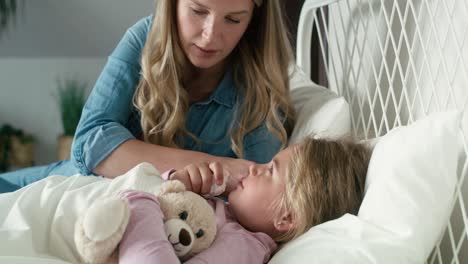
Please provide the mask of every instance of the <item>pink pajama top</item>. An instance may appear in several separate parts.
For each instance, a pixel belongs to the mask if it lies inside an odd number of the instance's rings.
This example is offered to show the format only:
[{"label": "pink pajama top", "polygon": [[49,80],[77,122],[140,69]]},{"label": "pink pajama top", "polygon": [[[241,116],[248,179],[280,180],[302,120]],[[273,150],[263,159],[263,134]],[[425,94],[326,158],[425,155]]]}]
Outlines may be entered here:
[{"label": "pink pajama top", "polygon": [[[131,212],[129,222],[119,247],[119,263],[135,263],[142,264],[149,263],[153,264],[162,263],[167,264],[180,263],[171,244],[168,240],[164,230],[163,215],[157,198],[153,195],[145,192],[127,191],[122,194],[128,199]],[[217,234],[215,240],[209,248],[183,263],[202,263],[207,264],[211,263],[236,264],[240,263],[247,264],[255,264],[266,263],[277,246],[273,240],[267,235],[263,233],[254,233],[247,230],[238,223],[229,209],[229,206],[223,200],[216,198],[211,198],[208,201],[213,208],[217,219]]]}]

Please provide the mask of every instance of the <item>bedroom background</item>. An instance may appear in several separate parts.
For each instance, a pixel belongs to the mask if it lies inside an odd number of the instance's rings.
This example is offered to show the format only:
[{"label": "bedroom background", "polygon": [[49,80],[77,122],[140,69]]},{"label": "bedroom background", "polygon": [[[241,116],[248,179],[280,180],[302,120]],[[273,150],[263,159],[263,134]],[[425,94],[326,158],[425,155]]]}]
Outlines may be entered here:
[{"label": "bedroom background", "polygon": [[[51,0],[17,0],[16,16],[11,16],[5,27],[0,30],[0,126],[8,124],[35,137],[34,152],[34,164],[46,164],[57,160],[57,139],[63,132],[59,108],[57,102],[57,79],[71,79],[87,84],[85,93],[87,97],[109,55],[127,28],[144,16],[148,15],[152,12],[153,0],[130,1],[122,0],[89,0],[73,1]],[[0,20],[6,17],[5,13],[0,12]]]},{"label": "bedroom background", "polygon": [[[127,28],[143,17],[152,13],[154,0],[131,1],[121,0],[89,0],[73,1],[51,0],[16,0],[16,10],[13,16],[0,12],[0,19],[8,18],[6,25],[0,31],[0,127],[7,124],[34,136],[34,165],[46,164],[57,160],[57,150],[58,138],[63,132],[62,123],[56,97],[58,85],[57,80],[75,80],[86,85],[85,96],[89,94],[105,63],[107,58]],[[293,40],[294,41],[303,0],[289,0],[285,5]],[[317,65],[313,65],[312,78],[317,82],[324,84],[320,77],[320,52],[316,49]],[[1,0],[0,5],[4,2],[8,3],[13,0]]]},{"label": "bedroom background", "polygon": [[[326,86],[344,96],[351,106],[353,131],[368,137],[384,134],[396,125],[403,124],[425,115],[427,111],[440,110],[457,105],[466,111],[468,100],[466,93],[468,45],[468,22],[465,14],[468,9],[466,0],[433,1],[429,0],[344,0],[321,9],[317,21],[328,26],[328,30],[320,29],[321,34],[313,36],[311,76],[314,81]],[[124,31],[137,20],[150,12],[152,0],[148,0],[135,11],[135,4],[128,4],[121,0],[82,1],[72,4],[59,1],[43,0],[40,4],[30,0],[17,0],[25,2],[27,6],[20,6],[15,26],[10,24],[0,37],[0,124],[8,122],[34,135],[37,139],[36,154],[36,164],[45,163],[55,160],[55,146],[58,135],[62,132],[60,119],[56,103],[51,95],[56,89],[57,73],[72,74],[89,83],[88,92],[97,77],[108,55]],[[465,142],[458,188],[456,201],[450,222],[441,242],[431,254],[430,263],[468,263],[468,245],[466,208],[468,183],[466,179],[468,164],[466,160],[467,146]],[[300,8],[303,2],[299,0],[284,1],[289,17],[294,40]],[[312,0],[318,3],[330,3],[338,0]],[[328,51],[321,58],[320,47]],[[28,10],[34,8],[35,15],[28,15]],[[324,60],[328,67],[328,75],[323,67]],[[464,124],[466,130],[468,115],[465,114]],[[427,221],[433,218],[433,214],[428,214]],[[83,46],[86,51],[78,54]],[[131,14],[123,7],[131,8]],[[29,30],[24,29],[25,25],[29,25]],[[337,252],[334,246],[331,252]]]}]

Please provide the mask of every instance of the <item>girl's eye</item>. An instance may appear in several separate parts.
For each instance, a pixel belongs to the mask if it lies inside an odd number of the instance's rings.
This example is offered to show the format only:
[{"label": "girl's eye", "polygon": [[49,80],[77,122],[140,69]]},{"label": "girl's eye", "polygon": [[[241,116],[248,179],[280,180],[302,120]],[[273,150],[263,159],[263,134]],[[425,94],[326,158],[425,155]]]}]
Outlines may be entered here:
[{"label": "girl's eye", "polygon": [[270,174],[273,174],[273,164],[269,165],[269,169],[268,167]]},{"label": "girl's eye", "polygon": [[233,18],[226,17],[228,18],[226,18],[228,22],[235,24],[239,24],[240,22],[241,21]]}]

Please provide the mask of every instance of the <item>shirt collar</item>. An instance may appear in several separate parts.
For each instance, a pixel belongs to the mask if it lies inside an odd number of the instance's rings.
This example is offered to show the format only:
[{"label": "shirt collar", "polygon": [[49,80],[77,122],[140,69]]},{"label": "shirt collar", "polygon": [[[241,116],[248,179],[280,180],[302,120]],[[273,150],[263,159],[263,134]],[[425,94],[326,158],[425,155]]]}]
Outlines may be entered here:
[{"label": "shirt collar", "polygon": [[216,89],[210,96],[208,101],[212,101],[212,100],[218,103],[226,106],[230,108],[234,106],[236,98],[236,87],[235,87],[231,69],[229,70],[224,74],[223,78],[220,83]]}]

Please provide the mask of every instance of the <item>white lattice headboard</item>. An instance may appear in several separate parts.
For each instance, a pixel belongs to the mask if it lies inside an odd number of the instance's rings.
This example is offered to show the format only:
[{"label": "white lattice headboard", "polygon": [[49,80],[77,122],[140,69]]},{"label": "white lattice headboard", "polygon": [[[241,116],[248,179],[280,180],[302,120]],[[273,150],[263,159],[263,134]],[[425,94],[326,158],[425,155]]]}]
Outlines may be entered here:
[{"label": "white lattice headboard", "polygon": [[463,111],[463,151],[461,157],[456,198],[450,221],[443,236],[428,259],[427,263],[468,263],[468,178],[467,144],[468,132],[468,15],[468,0],[309,0],[304,3],[299,23],[297,45],[297,62],[306,72],[310,72],[310,50],[312,26],[319,26],[318,37],[311,40],[320,42],[330,89],[345,97],[352,110],[351,117],[353,132],[358,137],[371,138],[385,134],[394,127],[408,124],[431,113],[455,108]]}]

